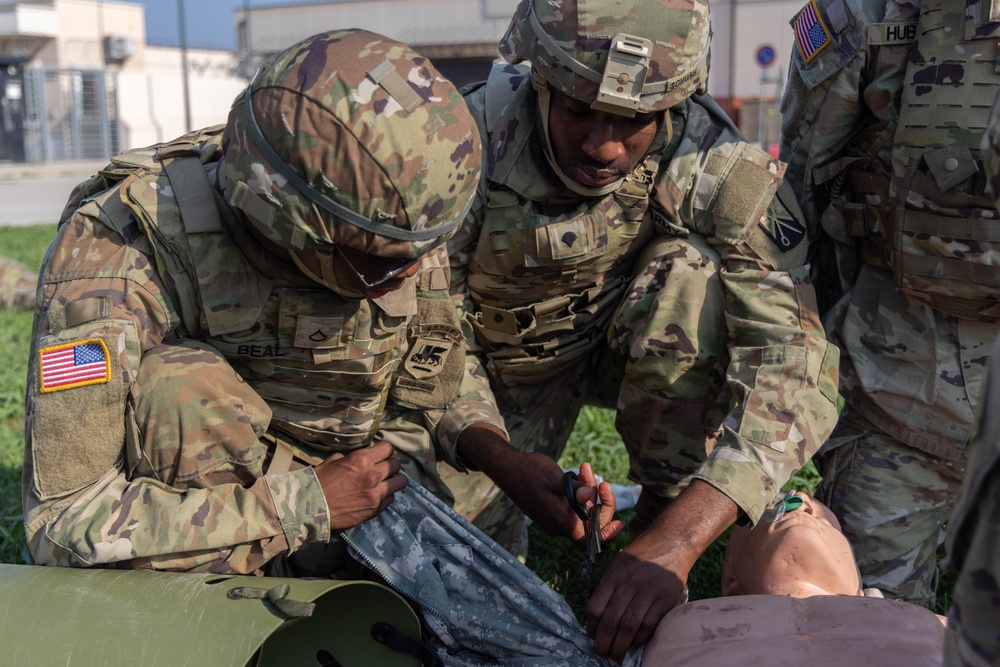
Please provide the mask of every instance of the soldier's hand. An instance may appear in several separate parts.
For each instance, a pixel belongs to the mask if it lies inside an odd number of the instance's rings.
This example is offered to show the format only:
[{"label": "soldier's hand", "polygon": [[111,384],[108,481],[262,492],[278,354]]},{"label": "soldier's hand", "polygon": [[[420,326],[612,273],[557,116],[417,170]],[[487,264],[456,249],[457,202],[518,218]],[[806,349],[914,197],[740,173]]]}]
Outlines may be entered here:
[{"label": "soldier's hand", "polygon": [[[613,519],[616,509],[616,499],[609,483],[605,482],[598,483],[591,466],[588,462],[582,462],[579,471],[579,479],[581,483],[576,490],[576,499],[580,505],[591,509],[595,500],[595,495],[600,498],[601,503],[599,519],[601,528],[601,541],[606,544],[615,538],[624,529],[624,525],[621,521]],[[581,532],[578,536],[574,530],[569,537],[583,546],[585,534]]]},{"label": "soldier's hand", "polygon": [[682,600],[684,589],[691,567],[708,546],[738,518],[740,510],[727,496],[706,482],[696,479],[653,521],[648,530],[637,537],[612,559],[590,599],[587,608],[587,631],[594,643],[596,655],[622,663],[629,647],[642,645],[650,638],[663,616]]},{"label": "soldier's hand", "polygon": [[681,599],[690,567],[684,559],[674,559],[673,553],[677,546],[660,539],[653,533],[647,532],[616,555],[605,571],[587,606],[587,632],[593,641],[595,654],[622,664],[628,650],[649,640],[661,619]]},{"label": "soldier's hand", "polygon": [[379,514],[392,502],[395,493],[406,487],[407,478],[399,474],[401,465],[393,455],[394,450],[388,442],[378,442],[369,447],[353,451],[343,455],[335,454],[314,468],[325,494],[330,513],[331,530],[339,530],[355,526]]}]

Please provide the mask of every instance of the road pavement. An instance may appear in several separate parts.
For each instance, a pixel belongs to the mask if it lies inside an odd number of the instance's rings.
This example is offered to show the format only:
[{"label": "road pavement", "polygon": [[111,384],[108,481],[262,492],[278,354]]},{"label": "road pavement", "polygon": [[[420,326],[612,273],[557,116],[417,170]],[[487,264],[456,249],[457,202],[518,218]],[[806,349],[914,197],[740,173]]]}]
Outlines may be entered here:
[{"label": "road pavement", "polygon": [[56,223],[73,188],[107,164],[107,160],[67,161],[48,163],[0,163],[0,226],[18,226]]}]

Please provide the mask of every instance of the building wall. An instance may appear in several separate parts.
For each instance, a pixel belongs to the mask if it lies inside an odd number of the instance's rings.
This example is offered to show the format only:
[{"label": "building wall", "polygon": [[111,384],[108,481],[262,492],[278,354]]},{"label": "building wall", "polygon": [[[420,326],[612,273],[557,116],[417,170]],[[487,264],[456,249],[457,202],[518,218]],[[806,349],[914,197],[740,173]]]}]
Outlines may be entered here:
[{"label": "building wall", "polygon": [[[765,97],[774,95],[777,82],[761,83],[762,78],[773,79],[786,77],[788,65],[794,44],[793,33],[789,23],[804,5],[806,0],[713,0],[711,7],[713,22],[712,54],[709,91],[713,96],[723,98],[757,98],[763,93]],[[754,57],[763,45],[772,46],[775,53],[774,63],[768,68],[761,67]]]},{"label": "building wall", "polygon": [[185,109],[183,99],[183,85],[180,50],[175,48],[147,46],[145,50],[145,66],[143,70],[123,69],[118,75],[119,108],[123,135],[123,147],[142,146],[173,139],[191,130],[225,122],[233,100],[246,86],[246,80],[235,74],[237,61],[235,56],[228,52],[208,50],[188,50],[188,83],[191,117],[191,128],[185,127]]},{"label": "building wall", "polygon": [[[146,45],[144,8],[141,4],[111,0],[29,0],[18,6],[19,10],[46,8],[55,11],[58,28],[56,37],[48,41],[28,64],[28,68],[106,70],[110,90],[117,102],[117,120],[112,115],[110,123],[118,125],[112,131],[118,149],[147,145],[172,139],[193,129],[224,122],[233,99],[246,86],[246,79],[240,75],[235,54],[227,51],[189,49],[187,53],[188,67],[188,98],[191,126],[187,127],[181,49],[169,47],[150,47]],[[104,39],[109,36],[124,37],[131,43],[131,55],[120,61],[106,61]],[[53,132],[51,123],[58,123],[63,110],[48,113],[48,131]],[[51,104],[57,96],[56,87],[50,82],[46,98]]]},{"label": "building wall", "polygon": [[341,0],[318,4],[251,7],[248,21],[242,8],[234,11],[234,23],[238,39],[237,50],[246,73],[251,74],[266,56],[279,51],[304,38],[325,30],[359,28],[382,34],[405,43],[434,60],[444,75],[461,85],[483,78],[497,54],[496,46],[506,29],[519,0]]}]

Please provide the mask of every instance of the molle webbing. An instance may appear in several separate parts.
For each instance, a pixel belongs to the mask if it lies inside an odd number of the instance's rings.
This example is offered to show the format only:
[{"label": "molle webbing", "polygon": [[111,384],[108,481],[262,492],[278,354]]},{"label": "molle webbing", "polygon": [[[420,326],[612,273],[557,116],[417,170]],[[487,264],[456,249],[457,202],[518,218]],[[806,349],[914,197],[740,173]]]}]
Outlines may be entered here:
[{"label": "molle webbing", "polygon": [[1000,26],[989,24],[989,12],[980,18],[973,7],[967,12],[965,3],[956,4],[946,0],[925,0],[921,5],[921,12],[916,31],[916,42],[911,49],[901,100],[900,117],[894,141],[894,154],[915,158],[928,150],[962,142],[977,151],[1000,85],[1000,78],[997,74],[998,41]]},{"label": "molle webbing", "polygon": [[512,309],[496,308],[483,304],[473,318],[473,325],[481,338],[495,345],[507,346],[533,343],[546,340],[555,336],[589,328],[606,319],[601,315],[608,315],[613,310],[608,306],[616,303],[624,281],[619,277],[573,295],[563,295],[554,299]]}]

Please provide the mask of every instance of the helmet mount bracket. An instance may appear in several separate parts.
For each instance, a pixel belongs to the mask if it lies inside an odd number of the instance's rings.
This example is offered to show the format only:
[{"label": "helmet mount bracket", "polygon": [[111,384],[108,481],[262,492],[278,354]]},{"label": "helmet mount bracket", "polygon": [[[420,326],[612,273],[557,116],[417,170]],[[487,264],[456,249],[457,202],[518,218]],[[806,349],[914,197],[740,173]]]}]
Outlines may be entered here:
[{"label": "helmet mount bracket", "polygon": [[592,109],[630,117],[635,116],[640,104],[640,97],[648,70],[653,46],[650,40],[620,32],[612,40],[596,100],[591,105]]}]

